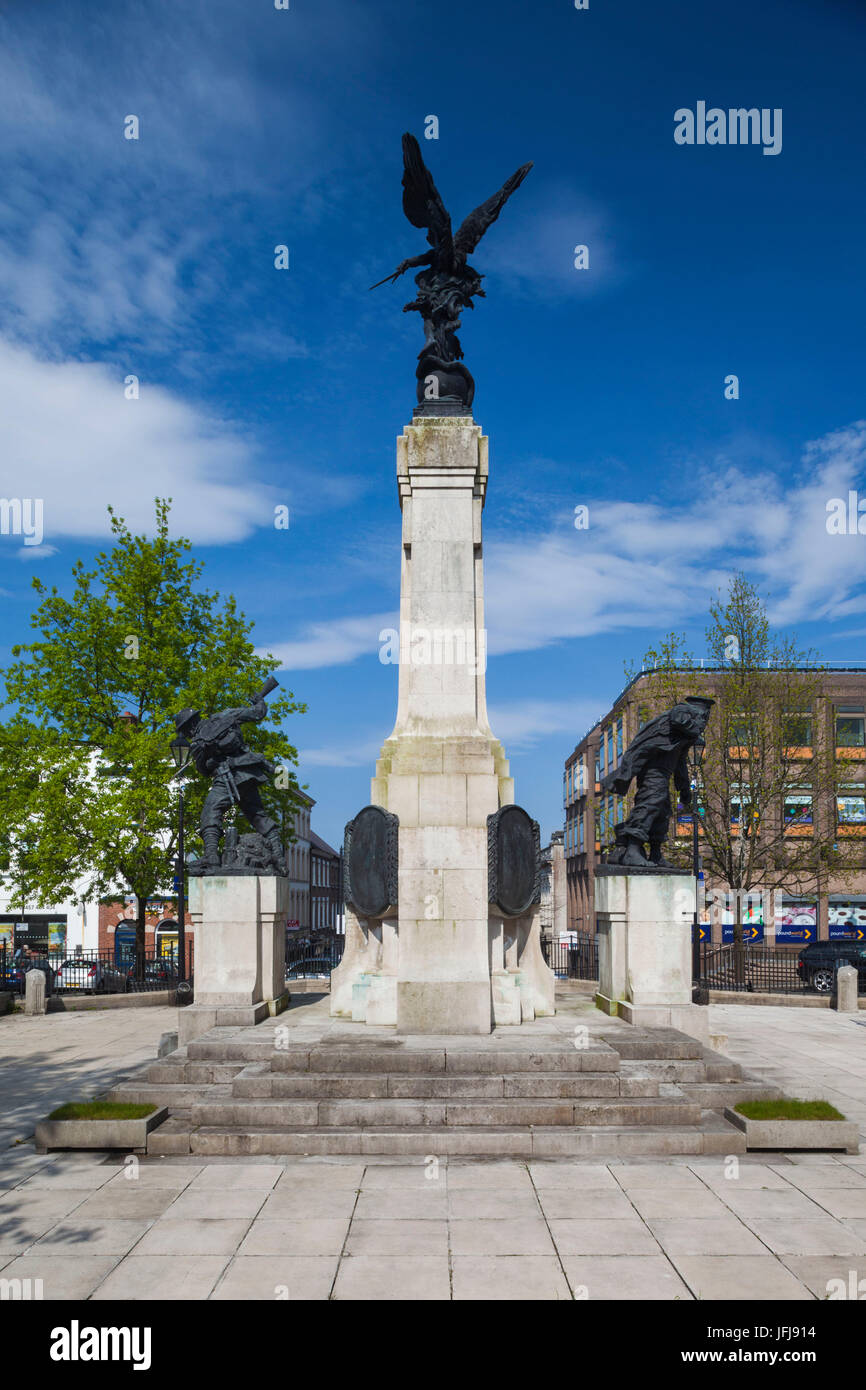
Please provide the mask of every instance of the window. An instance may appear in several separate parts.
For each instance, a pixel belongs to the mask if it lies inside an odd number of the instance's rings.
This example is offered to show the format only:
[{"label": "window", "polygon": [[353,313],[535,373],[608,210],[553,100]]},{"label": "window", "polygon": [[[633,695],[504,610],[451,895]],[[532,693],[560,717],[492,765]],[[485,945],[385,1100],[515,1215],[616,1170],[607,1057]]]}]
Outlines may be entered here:
[{"label": "window", "polygon": [[841,705],[836,707],[835,728],[836,746],[840,748],[863,747],[866,742],[866,723],[863,706]]},{"label": "window", "polygon": [[583,816],[581,816],[578,821],[578,851],[583,854],[584,851],[584,823]]},{"label": "window", "polygon": [[730,747],[747,747],[755,742],[758,723],[756,715],[745,712],[732,715],[730,730]]},{"label": "window", "polygon": [[624,720],[621,716],[617,723],[616,730],[616,750],[617,762],[623,756],[624,736]]},{"label": "window", "polygon": [[862,784],[843,784],[838,788],[837,799],[837,820],[840,825],[866,824],[866,787]]},{"label": "window", "polygon": [[731,826],[741,826],[749,821],[751,808],[749,785],[732,783],[731,788]]},{"label": "window", "polygon": [[607,767],[609,771],[614,765],[614,727],[612,725],[608,727],[606,740],[607,758]]},{"label": "window", "polygon": [[786,711],[784,715],[784,734],[785,742],[788,747],[812,747],[813,738],[812,729],[812,716],[811,711]]},{"label": "window", "polygon": [[812,797],[811,792],[801,790],[797,791],[786,792],[783,805],[784,823],[786,827],[794,824],[811,826],[813,822]]},{"label": "window", "polygon": [[601,750],[600,747],[596,754],[595,765],[595,781],[600,783],[601,777]]}]

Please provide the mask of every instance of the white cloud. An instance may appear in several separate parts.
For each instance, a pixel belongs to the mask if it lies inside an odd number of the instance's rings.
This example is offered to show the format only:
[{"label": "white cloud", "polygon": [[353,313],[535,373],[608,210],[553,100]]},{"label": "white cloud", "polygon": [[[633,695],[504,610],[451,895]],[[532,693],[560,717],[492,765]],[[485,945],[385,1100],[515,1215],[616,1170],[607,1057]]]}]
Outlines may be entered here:
[{"label": "white cloud", "polygon": [[337,767],[351,767],[366,766],[371,768],[380,753],[386,733],[384,732],[377,738],[368,738],[360,742],[356,740],[323,747],[299,750],[298,765],[302,769],[308,766]]},{"label": "white cloud", "polygon": [[[683,503],[594,501],[588,489],[580,497],[590,508],[590,528],[576,531],[571,515],[560,516],[545,534],[487,535],[484,591],[490,656],[540,649],[564,640],[637,628],[658,632],[701,616],[735,569],[742,568],[768,597],[770,621],[783,627],[801,620],[835,620],[866,611],[866,536],[829,536],[826,527],[828,499],[846,496],[866,474],[866,420],[806,445],[801,473],[785,477],[736,465],[720,456],[708,467],[688,467],[689,490]],[[394,615],[370,615],[311,625],[299,637],[277,645],[288,668],[344,664],[373,649],[379,628],[396,624]]]},{"label": "white cloud", "polygon": [[594,725],[605,710],[598,702],[586,699],[571,701],[551,701],[532,698],[510,704],[492,705],[489,709],[490,724],[495,736],[503,741],[509,750],[518,751],[532,747],[545,737],[556,736],[575,743]]},{"label": "white cloud", "polygon": [[280,660],[282,670],[312,669],[348,664],[360,656],[378,654],[381,645],[379,635],[382,630],[398,628],[399,614],[393,612],[342,618],[306,625],[297,636],[263,644],[261,651],[271,653]]},{"label": "white cloud", "polygon": [[149,529],[153,521],[153,498],[159,496],[173,497],[173,528],[198,543],[226,543],[246,538],[255,527],[272,524],[275,494],[253,478],[254,447],[237,428],[143,381],[139,400],[125,399],[122,372],[91,362],[44,362],[28,350],[0,342],[0,417],[3,445],[5,495],[43,498],[45,539],[48,545],[65,536],[99,537],[109,532],[106,504],[111,503],[134,529]]}]

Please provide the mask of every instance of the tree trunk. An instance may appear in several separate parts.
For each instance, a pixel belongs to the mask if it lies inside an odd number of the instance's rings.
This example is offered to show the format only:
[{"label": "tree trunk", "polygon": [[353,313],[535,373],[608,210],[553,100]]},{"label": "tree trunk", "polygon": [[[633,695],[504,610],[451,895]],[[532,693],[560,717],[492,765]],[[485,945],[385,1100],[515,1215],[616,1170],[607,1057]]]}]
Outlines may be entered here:
[{"label": "tree trunk", "polygon": [[145,928],[147,901],[147,896],[137,895],[136,937],[135,946],[135,960],[134,977],[137,982],[143,982],[145,973]]}]

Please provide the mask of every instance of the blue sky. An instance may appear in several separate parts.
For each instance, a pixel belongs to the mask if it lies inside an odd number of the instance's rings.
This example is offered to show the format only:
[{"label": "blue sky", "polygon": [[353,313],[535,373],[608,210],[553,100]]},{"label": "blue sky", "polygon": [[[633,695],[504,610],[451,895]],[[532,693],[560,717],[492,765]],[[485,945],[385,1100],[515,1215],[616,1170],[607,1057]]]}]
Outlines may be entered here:
[{"label": "blue sky", "polygon": [[[395,483],[395,439],[411,416],[420,321],[400,311],[413,292],[411,278],[369,294],[367,287],[425,244],[402,216],[400,136],[438,115],[439,139],[421,145],[456,222],[528,159],[536,166],[474,256],[488,294],[464,320],[461,342],[477,383],[475,417],[492,441],[485,542],[491,724],[511,756],[519,801],[541,820],[544,835],[560,825],[562,760],[623,685],[623,666],[670,628],[686,631],[700,654],[709,598],[741,566],[766,595],[774,622],[835,662],[866,657],[866,536],[826,534],[826,501],[866,485],[864,366],[866,199],[862,170],[866,11],[844,0],[737,0],[718,8],[683,0],[594,0],[581,12],[568,0],[471,0],[447,12],[420,0],[293,0],[287,12],[264,0],[143,0],[133,7],[92,0],[8,0],[0,13],[0,420],[4,496],[44,498],[44,544],[0,535],[1,652],[28,636],[32,573],[65,586],[75,558],[89,559],[105,538],[107,503],[144,529],[156,494],[173,496],[176,528],[195,539],[211,586],[236,593],[262,644],[286,662],[284,681],[310,708],[290,724],[320,835],[337,844],[345,821],[368,801],[373,759],[396,714],[396,668],[378,662],[378,634],[398,608],[400,516]],[[783,149],[675,144],[674,111],[697,105],[783,109]],[[290,271],[274,270],[274,245],[290,247]],[[273,507],[290,506],[290,530],[273,529]],[[574,245],[589,246],[590,269],[574,270]],[[574,530],[575,505],[590,506],[590,528]],[[140,117],[140,139],[122,138],[126,115]],[[140,400],[123,398],[126,375],[140,377]],[[724,399],[727,374],[739,376],[740,399]]]}]

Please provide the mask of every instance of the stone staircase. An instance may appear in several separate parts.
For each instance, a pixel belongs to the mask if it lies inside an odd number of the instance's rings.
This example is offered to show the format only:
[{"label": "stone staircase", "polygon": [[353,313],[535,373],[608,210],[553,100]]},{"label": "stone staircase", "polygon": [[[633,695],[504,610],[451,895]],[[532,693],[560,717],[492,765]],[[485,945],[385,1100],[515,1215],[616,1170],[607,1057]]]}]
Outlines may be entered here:
[{"label": "stone staircase", "polygon": [[169,1107],[169,1119],[149,1135],[148,1154],[240,1155],[502,1155],[528,1157],[700,1154],[745,1152],[744,1134],[724,1120],[723,1109],[742,1100],[773,1097],[780,1094],[756,1080],[743,1077],[740,1066],[674,1030],[641,1030],[592,1012],[579,1046],[568,1035],[571,1017],[498,1030],[486,1038],[398,1038],[392,1030],[338,1024],[286,1027],[276,1018],[251,1029],[218,1028],[146,1069],[142,1077],[121,1084],[107,1094],[111,1100],[152,1101]]}]

